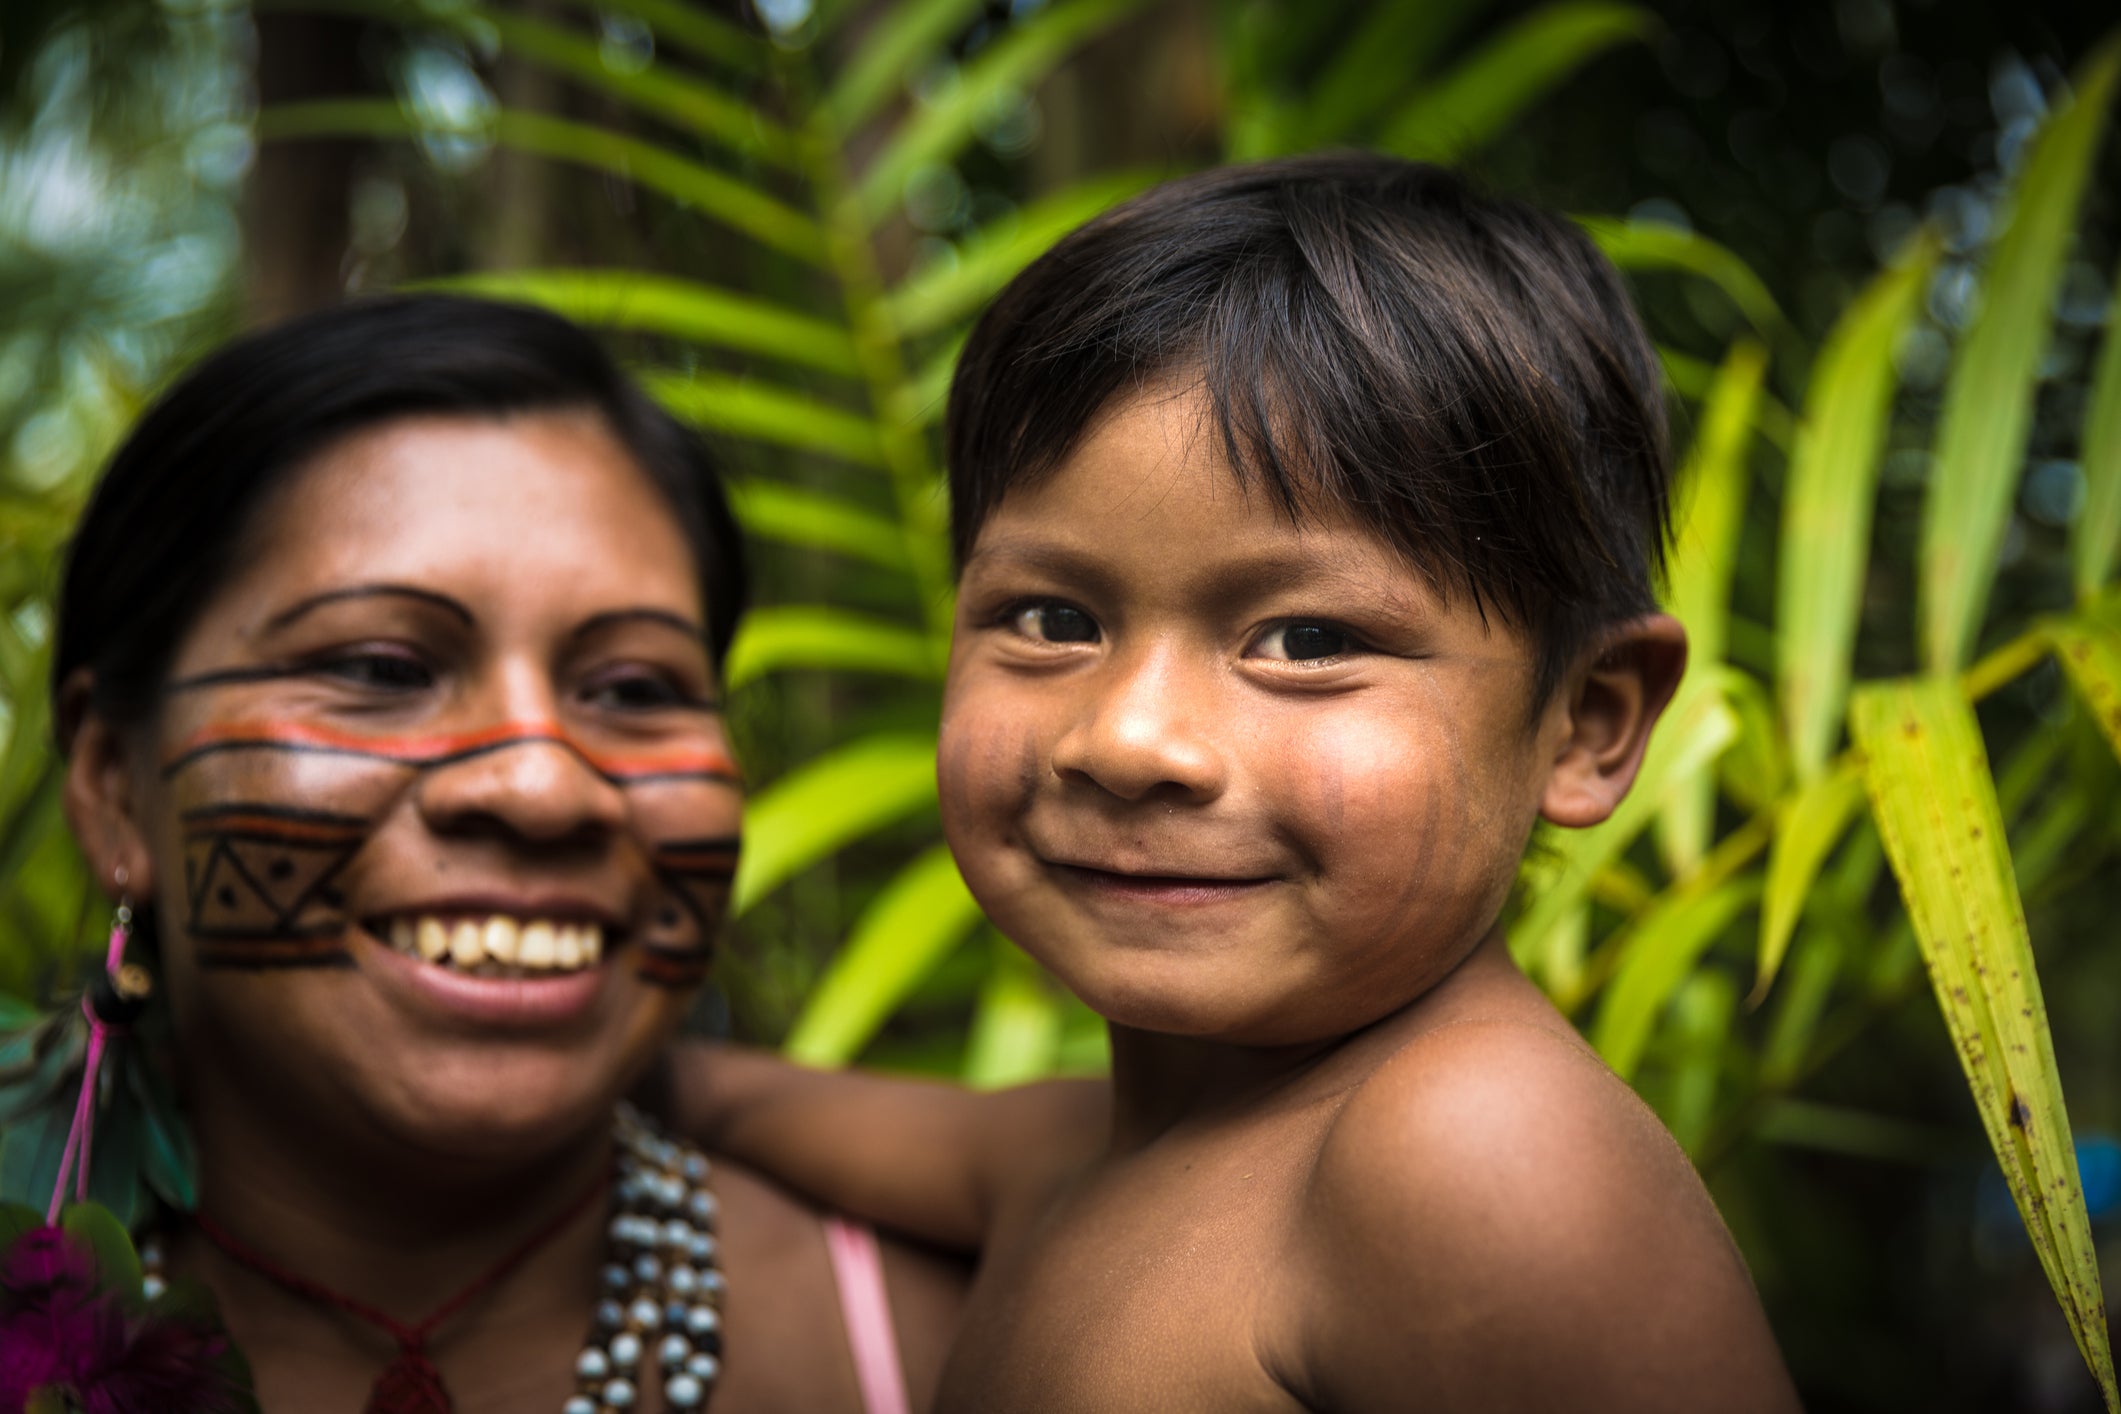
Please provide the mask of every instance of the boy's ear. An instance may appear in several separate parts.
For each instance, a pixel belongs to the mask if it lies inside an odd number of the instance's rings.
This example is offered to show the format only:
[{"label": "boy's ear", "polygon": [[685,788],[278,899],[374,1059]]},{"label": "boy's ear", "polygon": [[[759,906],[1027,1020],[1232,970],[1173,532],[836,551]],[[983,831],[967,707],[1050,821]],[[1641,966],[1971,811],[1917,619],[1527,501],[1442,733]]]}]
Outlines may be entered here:
[{"label": "boy's ear", "polygon": [[1580,829],[1603,822],[1624,798],[1639,769],[1652,727],[1674,694],[1686,666],[1687,646],[1684,628],[1670,615],[1653,614],[1627,621],[1609,632],[1595,657],[1568,677],[1559,705],[1562,719],[1541,807],[1541,816],[1558,825]]},{"label": "boy's ear", "polygon": [[137,901],[152,897],[154,885],[151,856],[136,797],[132,741],[93,706],[93,677],[85,668],[70,676],[58,695],[59,735],[68,748],[63,791],[63,809],[97,883],[113,895],[128,893]]}]

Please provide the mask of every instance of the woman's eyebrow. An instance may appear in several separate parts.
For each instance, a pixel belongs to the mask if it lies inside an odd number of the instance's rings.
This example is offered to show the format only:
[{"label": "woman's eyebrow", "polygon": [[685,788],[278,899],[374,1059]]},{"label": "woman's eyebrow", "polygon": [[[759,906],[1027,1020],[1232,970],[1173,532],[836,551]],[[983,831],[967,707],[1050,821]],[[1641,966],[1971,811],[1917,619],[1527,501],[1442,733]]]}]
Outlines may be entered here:
[{"label": "woman's eyebrow", "polygon": [[605,628],[624,622],[641,621],[656,623],[674,629],[696,641],[705,641],[707,629],[701,624],[675,611],[649,606],[640,606],[601,612],[589,617],[576,626],[568,636],[573,640],[579,640]]},{"label": "woman's eyebrow", "polygon": [[268,620],[264,627],[267,633],[285,628],[316,609],[344,600],[374,597],[400,597],[413,599],[443,609],[468,626],[475,624],[475,617],[466,606],[448,595],[415,586],[393,583],[381,583],[351,586],[323,592],[301,600]]}]

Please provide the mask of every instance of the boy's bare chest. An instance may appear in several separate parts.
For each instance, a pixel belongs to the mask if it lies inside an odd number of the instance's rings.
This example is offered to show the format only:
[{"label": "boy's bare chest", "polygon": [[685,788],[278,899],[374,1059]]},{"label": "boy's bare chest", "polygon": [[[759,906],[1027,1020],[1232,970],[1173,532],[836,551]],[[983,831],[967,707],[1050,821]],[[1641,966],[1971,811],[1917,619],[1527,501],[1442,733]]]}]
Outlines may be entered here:
[{"label": "boy's bare chest", "polygon": [[974,1289],[936,1404],[941,1414],[1194,1409],[1288,1411],[1302,1408],[1274,1379],[1277,1352],[1289,1348],[1295,1320],[1287,1262],[1305,1162],[1283,1146],[1262,1145],[1134,1158],[1084,1177],[1042,1208],[998,1230]]}]

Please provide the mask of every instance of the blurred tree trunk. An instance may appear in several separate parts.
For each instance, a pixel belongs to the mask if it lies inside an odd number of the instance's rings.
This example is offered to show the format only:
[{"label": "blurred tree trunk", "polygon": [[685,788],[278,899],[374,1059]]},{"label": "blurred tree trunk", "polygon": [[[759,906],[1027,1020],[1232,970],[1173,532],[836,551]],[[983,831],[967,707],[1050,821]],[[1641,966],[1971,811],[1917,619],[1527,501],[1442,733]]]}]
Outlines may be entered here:
[{"label": "blurred tree trunk", "polygon": [[[491,156],[492,203],[475,266],[484,269],[515,269],[536,265],[548,255],[550,223],[557,165],[499,144]],[[504,50],[493,74],[493,89],[503,109],[553,114],[562,112],[563,96],[559,82],[549,68],[529,63]],[[513,8],[530,18],[551,22],[557,20],[560,8],[551,0],[523,0]]]},{"label": "blurred tree trunk", "polygon": [[[246,304],[251,323],[266,323],[329,304],[340,298],[350,226],[350,189],[366,143],[344,140],[272,141],[262,144],[245,198]],[[268,11],[257,14],[257,81],[261,106],[356,95],[376,89],[362,67],[365,24],[337,16]]]}]

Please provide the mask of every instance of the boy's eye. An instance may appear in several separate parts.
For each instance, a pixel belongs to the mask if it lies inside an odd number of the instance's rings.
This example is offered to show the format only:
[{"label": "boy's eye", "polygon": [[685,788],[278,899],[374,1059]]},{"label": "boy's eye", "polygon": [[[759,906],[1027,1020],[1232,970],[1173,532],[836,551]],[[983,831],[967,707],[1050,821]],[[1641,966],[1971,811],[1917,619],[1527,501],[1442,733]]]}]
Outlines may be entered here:
[{"label": "boy's eye", "polygon": [[1021,606],[1012,613],[1011,623],[1018,632],[1037,640],[1058,643],[1083,643],[1096,642],[1099,636],[1097,624],[1084,611],[1068,605],[1056,603],[1037,603]]},{"label": "boy's eye", "polygon": [[330,658],[317,664],[315,670],[322,674],[360,687],[389,692],[420,690],[434,685],[434,675],[424,663],[406,654],[393,652],[359,651]]},{"label": "boy's eye", "polygon": [[1307,661],[1337,657],[1350,651],[1355,643],[1347,632],[1330,624],[1303,622],[1294,622],[1273,627],[1259,639],[1258,655],[1272,660]]}]

